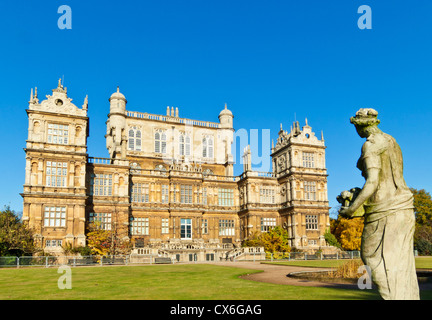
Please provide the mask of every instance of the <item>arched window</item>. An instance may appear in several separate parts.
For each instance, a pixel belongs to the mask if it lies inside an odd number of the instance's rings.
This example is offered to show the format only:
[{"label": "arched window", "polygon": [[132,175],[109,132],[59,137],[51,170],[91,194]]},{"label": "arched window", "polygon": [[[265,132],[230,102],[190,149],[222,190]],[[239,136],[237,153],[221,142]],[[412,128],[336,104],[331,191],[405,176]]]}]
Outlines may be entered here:
[{"label": "arched window", "polygon": [[158,153],[166,153],[166,134],[164,131],[160,130],[159,130],[155,132],[155,152]]},{"label": "arched window", "polygon": [[202,154],[204,158],[213,158],[213,137],[211,136],[205,136],[202,141],[203,150],[203,154]]},{"label": "arched window", "polygon": [[141,130],[140,130],[136,127],[131,127],[129,131],[128,138],[128,149],[130,150],[137,151],[141,151]]}]

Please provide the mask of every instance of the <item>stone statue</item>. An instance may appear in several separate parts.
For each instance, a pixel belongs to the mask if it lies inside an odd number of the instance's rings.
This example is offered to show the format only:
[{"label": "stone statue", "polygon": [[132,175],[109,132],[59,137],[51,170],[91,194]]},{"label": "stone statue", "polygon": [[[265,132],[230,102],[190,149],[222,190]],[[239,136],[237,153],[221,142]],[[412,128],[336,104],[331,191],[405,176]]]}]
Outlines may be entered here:
[{"label": "stone statue", "polygon": [[403,162],[401,150],[394,138],[378,129],[379,120],[377,118],[378,112],[373,109],[361,109],[349,120],[354,125],[360,137],[366,138],[366,142],[362,145],[361,155],[357,165],[366,181],[362,189],[355,188],[344,192],[337,199],[343,204],[339,212],[344,217],[364,216],[364,227],[361,246],[361,257],[364,263],[370,267],[373,282],[377,285],[379,293],[383,299],[396,300],[408,299],[413,300],[419,299],[419,291],[414,259],[413,238],[415,227],[415,219],[413,203],[413,196],[406,184],[403,177]]}]

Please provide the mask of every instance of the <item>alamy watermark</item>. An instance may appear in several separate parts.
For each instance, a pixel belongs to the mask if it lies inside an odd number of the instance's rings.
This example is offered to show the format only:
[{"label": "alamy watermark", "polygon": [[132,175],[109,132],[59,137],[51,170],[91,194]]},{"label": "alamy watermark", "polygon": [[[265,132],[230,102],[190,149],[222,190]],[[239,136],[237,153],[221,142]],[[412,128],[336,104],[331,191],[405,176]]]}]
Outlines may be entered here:
[{"label": "alamy watermark", "polygon": [[[247,130],[243,128],[234,131],[232,135],[220,133],[211,133],[208,129],[186,123],[181,127],[173,127],[172,129],[164,131],[164,137],[163,144],[158,144],[158,151],[161,155],[161,159],[165,164],[169,166],[174,163],[193,163],[196,158],[210,158],[222,161],[227,161],[226,156],[231,157],[230,162],[237,164],[245,164],[243,150],[249,146],[251,153],[251,163],[254,171],[267,172],[271,171],[271,160],[270,156],[271,146],[271,133],[270,129],[251,129]],[[178,137],[182,135],[189,137],[202,137],[201,143],[184,143],[182,155],[178,156],[174,150],[174,137]],[[210,136],[210,140],[206,139]]]},{"label": "alamy watermark", "polygon": [[363,265],[358,268],[357,273],[362,275],[358,278],[357,284],[358,288],[362,290],[367,289],[372,289],[371,269],[370,267],[366,265]]},{"label": "alamy watermark", "polygon": [[[57,13],[61,15],[57,22],[58,28],[62,30],[67,29],[72,29],[72,10],[70,6],[66,5],[62,5],[58,7]],[[358,7],[357,13],[362,14],[357,21],[358,28],[362,30],[367,29],[372,29],[372,10],[370,6],[366,5],[362,5]]]},{"label": "alamy watermark", "polygon": [[66,5],[62,5],[58,7],[57,13],[61,15],[58,20],[57,22],[58,28],[62,30],[65,29],[72,29],[72,10],[70,6]]},{"label": "alamy watermark", "polygon": [[58,287],[61,290],[68,289],[72,289],[72,272],[71,267],[70,267],[66,265],[62,265],[58,268],[57,273],[62,274],[57,281]]},{"label": "alamy watermark", "polygon": [[361,5],[358,9],[357,13],[362,14],[359,18],[357,22],[358,28],[362,30],[367,29],[372,29],[372,10],[370,6],[366,5]]}]

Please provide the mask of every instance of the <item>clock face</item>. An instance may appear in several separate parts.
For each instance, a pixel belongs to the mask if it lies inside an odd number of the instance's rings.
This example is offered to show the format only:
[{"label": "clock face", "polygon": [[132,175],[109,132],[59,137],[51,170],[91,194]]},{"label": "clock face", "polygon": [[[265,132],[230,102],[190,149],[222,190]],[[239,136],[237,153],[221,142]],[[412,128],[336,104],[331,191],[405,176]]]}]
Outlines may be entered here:
[{"label": "clock face", "polygon": [[56,105],[58,106],[62,106],[63,105],[63,101],[61,99],[57,99],[55,102]]}]

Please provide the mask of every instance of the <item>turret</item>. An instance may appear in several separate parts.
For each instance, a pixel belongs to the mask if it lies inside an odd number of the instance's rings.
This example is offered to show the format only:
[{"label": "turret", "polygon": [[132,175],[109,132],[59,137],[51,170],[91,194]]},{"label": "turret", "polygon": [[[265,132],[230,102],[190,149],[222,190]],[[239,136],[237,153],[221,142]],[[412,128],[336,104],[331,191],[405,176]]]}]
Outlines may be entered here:
[{"label": "turret", "polygon": [[111,95],[109,99],[110,105],[110,112],[108,116],[109,118],[107,123],[106,145],[109,152],[111,158],[124,159],[126,156],[126,148],[125,148],[127,141],[125,130],[126,128],[126,105],[127,101],[124,95],[119,91],[119,87],[117,87],[117,91]]},{"label": "turret", "polygon": [[219,115],[219,119],[221,126],[222,129],[233,129],[233,119],[234,117],[232,113],[228,108],[227,110],[227,105],[225,102],[225,108],[221,111]]},{"label": "turret", "polygon": [[119,87],[117,87],[117,91],[111,95],[109,99],[110,105],[110,114],[118,113],[125,114],[127,101],[124,95],[119,91]]},{"label": "turret", "polygon": [[225,174],[231,176],[233,175],[233,166],[234,162],[232,153],[231,148],[233,141],[233,135],[234,131],[233,124],[233,119],[234,117],[231,111],[227,107],[226,102],[224,109],[220,112],[219,116],[220,126],[218,137],[223,143],[222,145],[225,152],[218,152],[218,156],[217,161],[224,162],[226,166],[226,170]]}]

